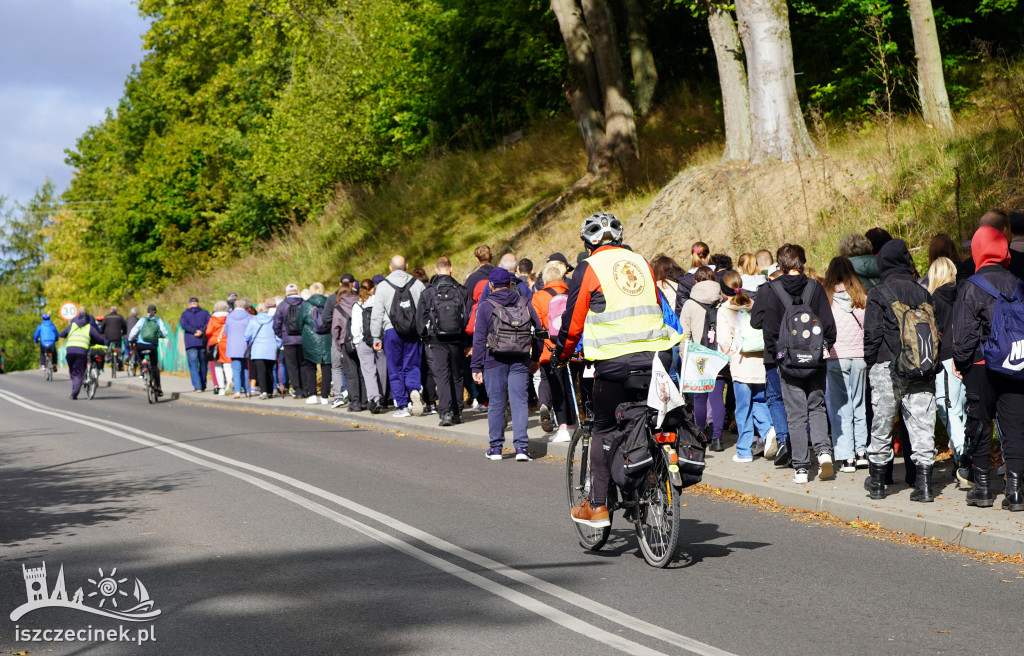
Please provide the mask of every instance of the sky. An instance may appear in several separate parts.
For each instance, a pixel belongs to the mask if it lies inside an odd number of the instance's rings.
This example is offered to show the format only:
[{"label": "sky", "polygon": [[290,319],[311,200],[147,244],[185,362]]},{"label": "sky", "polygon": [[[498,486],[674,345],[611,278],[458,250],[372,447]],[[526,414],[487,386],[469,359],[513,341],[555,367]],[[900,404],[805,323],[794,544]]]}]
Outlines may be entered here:
[{"label": "sky", "polygon": [[4,27],[0,41],[0,196],[7,196],[9,201],[27,201],[48,176],[62,192],[70,180],[72,171],[64,162],[66,149],[73,149],[77,139],[88,127],[101,122],[107,108],[116,108],[133,65],[143,59],[142,36],[149,25],[140,17],[134,0],[0,0],[0,26]]}]

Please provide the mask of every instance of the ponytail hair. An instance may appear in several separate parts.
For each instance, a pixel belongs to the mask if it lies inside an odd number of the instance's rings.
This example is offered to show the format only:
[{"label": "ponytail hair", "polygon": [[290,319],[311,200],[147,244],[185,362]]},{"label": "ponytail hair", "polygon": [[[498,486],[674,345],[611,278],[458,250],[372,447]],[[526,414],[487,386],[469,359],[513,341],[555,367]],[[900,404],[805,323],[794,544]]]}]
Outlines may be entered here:
[{"label": "ponytail hair", "polygon": [[706,243],[698,241],[693,244],[691,248],[691,268],[698,268],[704,266],[708,263],[710,255],[710,251],[709,247]]},{"label": "ponytail hair", "polygon": [[[721,283],[724,293],[731,296],[730,304],[739,307],[745,307],[751,304],[751,300],[746,291],[742,289],[742,277],[738,272],[732,271],[728,271],[722,276]],[[731,294],[725,290],[730,290]]]}]

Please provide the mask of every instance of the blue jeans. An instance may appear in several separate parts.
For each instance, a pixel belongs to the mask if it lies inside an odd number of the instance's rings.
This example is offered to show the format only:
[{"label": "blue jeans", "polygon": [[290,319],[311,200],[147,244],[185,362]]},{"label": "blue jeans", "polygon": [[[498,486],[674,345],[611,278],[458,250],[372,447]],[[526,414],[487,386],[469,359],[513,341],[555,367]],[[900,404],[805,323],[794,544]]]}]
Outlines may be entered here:
[{"label": "blue jeans", "polygon": [[789,432],[784,402],[782,396],[782,390],[779,370],[774,366],[766,366],[766,382],[765,399],[776,435],[779,446],[789,441]]},{"label": "blue jeans", "polygon": [[[939,417],[945,426],[949,437],[950,445],[958,461],[963,452],[966,423],[966,393],[963,381],[955,376],[953,372],[953,362],[951,358],[942,362],[943,370],[939,371],[936,380],[936,405]],[[950,407],[947,408],[947,396]]]},{"label": "blue jeans", "polygon": [[249,384],[248,361],[243,358],[235,358],[231,360],[231,368],[235,386],[234,387],[236,393],[249,394]]},{"label": "blue jeans", "polygon": [[836,461],[852,459],[858,451],[866,451],[868,439],[868,427],[866,419],[866,403],[867,369],[864,359],[831,359],[827,361],[827,406],[831,426],[834,454]]},{"label": "blue jeans", "polygon": [[772,427],[771,416],[765,401],[765,384],[751,384],[734,381],[733,388],[736,403],[735,410],[735,417],[739,436],[736,447],[738,455],[748,457],[752,455],[751,449],[753,443],[755,427],[762,440]]},{"label": "blue jeans", "polygon": [[504,414],[507,397],[511,411],[514,448],[528,448],[527,424],[528,418],[528,402],[529,366],[525,361],[511,364],[500,364],[483,369],[484,383],[489,395],[488,420],[489,443],[491,448],[502,447],[504,443],[505,420]]},{"label": "blue jeans", "polygon": [[205,349],[200,347],[186,349],[186,352],[192,386],[196,390],[205,390],[207,385],[207,357]]},{"label": "blue jeans", "polygon": [[681,357],[678,344],[672,347],[672,364],[668,372],[671,380],[678,386],[679,384],[679,373],[681,370]]}]

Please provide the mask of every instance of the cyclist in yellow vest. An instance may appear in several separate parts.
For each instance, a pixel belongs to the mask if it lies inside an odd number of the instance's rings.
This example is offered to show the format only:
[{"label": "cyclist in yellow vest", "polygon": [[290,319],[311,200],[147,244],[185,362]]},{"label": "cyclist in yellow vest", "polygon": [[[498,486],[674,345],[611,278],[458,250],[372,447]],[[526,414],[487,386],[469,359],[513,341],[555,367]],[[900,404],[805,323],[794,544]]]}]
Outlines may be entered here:
[{"label": "cyclist in yellow vest", "polygon": [[671,366],[671,349],[680,339],[680,335],[665,325],[660,296],[650,264],[641,256],[622,246],[623,231],[621,222],[611,214],[597,213],[584,220],[579,233],[590,255],[574,271],[560,333],[555,341],[554,359],[563,363],[572,358],[578,344],[582,344],[585,359],[594,362],[596,371],[593,392],[593,438],[591,442],[591,467],[592,481],[590,497],[571,510],[573,521],[599,527],[611,525],[606,503],[610,476],[605,456],[606,440],[610,441],[616,428],[615,408],[627,399],[625,379],[631,374],[651,371],[654,354],[659,352],[666,369]]},{"label": "cyclist in yellow vest", "polygon": [[79,313],[60,334],[60,338],[66,338],[65,347],[65,354],[72,385],[70,399],[76,400],[80,390],[86,370],[88,350],[92,344],[96,344],[105,346],[107,342],[91,316],[87,313],[85,308],[80,306]]}]

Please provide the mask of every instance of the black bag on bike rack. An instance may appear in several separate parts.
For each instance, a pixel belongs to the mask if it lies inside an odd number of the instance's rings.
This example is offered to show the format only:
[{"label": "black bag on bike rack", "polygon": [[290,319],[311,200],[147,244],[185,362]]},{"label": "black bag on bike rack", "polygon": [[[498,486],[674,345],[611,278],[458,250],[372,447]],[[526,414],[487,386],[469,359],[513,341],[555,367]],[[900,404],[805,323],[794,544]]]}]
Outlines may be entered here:
[{"label": "black bag on bike rack", "polygon": [[634,490],[652,466],[654,461],[650,450],[648,436],[648,417],[649,407],[645,402],[623,403],[616,408],[618,429],[615,435],[610,441],[605,443],[606,459],[612,480],[621,488],[627,490]]},{"label": "black bag on bike rack", "polygon": [[705,455],[708,442],[689,417],[685,416],[677,428],[677,439],[676,443],[677,455],[677,462],[682,480],[683,488],[700,483],[705,469]]}]

